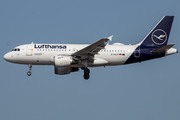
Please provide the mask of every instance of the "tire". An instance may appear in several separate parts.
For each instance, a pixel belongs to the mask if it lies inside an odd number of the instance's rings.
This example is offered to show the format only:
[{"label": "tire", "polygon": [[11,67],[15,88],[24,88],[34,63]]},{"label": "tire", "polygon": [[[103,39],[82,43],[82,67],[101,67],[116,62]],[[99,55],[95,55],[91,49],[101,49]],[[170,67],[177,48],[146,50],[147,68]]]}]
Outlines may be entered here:
[{"label": "tire", "polygon": [[31,76],[31,72],[29,70],[27,73],[28,76]]},{"label": "tire", "polygon": [[84,74],[84,79],[87,80],[88,80],[90,76],[88,75],[90,74]]},{"label": "tire", "polygon": [[84,74],[89,74],[90,72],[91,71],[87,68],[84,69]]}]

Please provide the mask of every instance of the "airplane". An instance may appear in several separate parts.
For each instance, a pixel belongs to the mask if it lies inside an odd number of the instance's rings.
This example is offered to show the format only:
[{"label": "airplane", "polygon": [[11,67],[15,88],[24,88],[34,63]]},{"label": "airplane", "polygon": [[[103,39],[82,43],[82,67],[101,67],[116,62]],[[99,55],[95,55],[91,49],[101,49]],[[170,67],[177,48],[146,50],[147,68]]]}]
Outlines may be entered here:
[{"label": "airplane", "polygon": [[84,70],[84,79],[87,80],[89,79],[90,70],[87,68],[90,67],[113,66],[118,65],[122,65],[145,61],[166,56],[173,54],[178,53],[178,49],[172,48],[175,44],[167,44],[174,16],[164,16],[157,24],[141,42],[137,44],[133,45],[125,45],[121,43],[115,43],[111,45],[106,41],[111,41],[113,36],[107,37],[108,38],[103,38],[96,42],[92,44],[36,44],[34,43],[17,46],[13,50],[9,52],[4,55],[4,59],[9,62],[19,64],[25,64],[29,66],[29,70],[27,73],[28,76],[31,76],[32,65],[54,65],[54,70],[55,74],[60,75],[64,75],[69,74],[72,72],[76,72],[80,69]]}]

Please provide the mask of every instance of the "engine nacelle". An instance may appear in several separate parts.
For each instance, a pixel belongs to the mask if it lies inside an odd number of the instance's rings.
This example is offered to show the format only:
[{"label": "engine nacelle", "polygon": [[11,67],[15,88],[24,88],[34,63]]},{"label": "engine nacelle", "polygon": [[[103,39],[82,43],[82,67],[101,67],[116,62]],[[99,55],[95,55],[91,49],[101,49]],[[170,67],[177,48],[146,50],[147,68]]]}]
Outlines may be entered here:
[{"label": "engine nacelle", "polygon": [[79,70],[79,68],[71,67],[54,67],[55,74],[61,75],[70,74],[71,72],[75,72]]},{"label": "engine nacelle", "polygon": [[54,59],[54,65],[57,67],[67,67],[71,65],[72,61],[72,60],[71,56],[55,56]]}]

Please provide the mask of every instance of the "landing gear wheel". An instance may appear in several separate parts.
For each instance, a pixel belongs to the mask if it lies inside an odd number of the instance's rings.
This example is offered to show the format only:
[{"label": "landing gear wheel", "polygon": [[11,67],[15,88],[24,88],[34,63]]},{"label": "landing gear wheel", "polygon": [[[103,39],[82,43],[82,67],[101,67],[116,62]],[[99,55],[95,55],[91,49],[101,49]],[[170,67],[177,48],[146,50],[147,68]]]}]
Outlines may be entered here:
[{"label": "landing gear wheel", "polygon": [[31,76],[31,72],[29,70],[27,73],[28,76]]},{"label": "landing gear wheel", "polygon": [[88,80],[90,76],[88,75],[90,74],[84,74],[84,79],[87,80]]},{"label": "landing gear wheel", "polygon": [[29,71],[27,73],[28,76],[31,76],[32,65],[31,64],[27,65],[29,66]]},{"label": "landing gear wheel", "polygon": [[89,79],[90,75],[89,76],[90,70],[86,67],[82,68],[84,71],[84,79],[87,80]]},{"label": "landing gear wheel", "polygon": [[91,71],[87,68],[84,69],[84,74],[89,74],[90,72]]}]

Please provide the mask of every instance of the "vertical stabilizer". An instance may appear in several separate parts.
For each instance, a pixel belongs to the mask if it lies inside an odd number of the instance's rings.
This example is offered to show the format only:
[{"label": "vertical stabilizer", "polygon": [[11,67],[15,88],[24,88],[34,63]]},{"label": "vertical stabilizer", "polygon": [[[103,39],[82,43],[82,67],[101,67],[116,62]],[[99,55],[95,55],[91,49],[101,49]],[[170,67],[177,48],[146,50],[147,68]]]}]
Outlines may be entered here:
[{"label": "vertical stabilizer", "polygon": [[154,46],[161,47],[167,45],[168,40],[172,24],[174,17],[175,16],[164,16],[158,23],[150,32],[144,39],[140,44],[142,46]]}]

